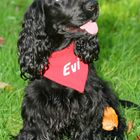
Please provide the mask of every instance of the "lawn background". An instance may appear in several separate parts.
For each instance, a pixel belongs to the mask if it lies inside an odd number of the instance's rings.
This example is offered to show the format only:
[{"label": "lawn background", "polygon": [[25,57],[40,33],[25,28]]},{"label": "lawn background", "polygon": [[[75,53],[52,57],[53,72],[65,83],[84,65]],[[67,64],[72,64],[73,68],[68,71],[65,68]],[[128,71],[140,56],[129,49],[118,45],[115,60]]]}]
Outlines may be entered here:
[{"label": "lawn background", "polygon": [[[140,34],[140,0],[99,0],[100,8],[100,15],[98,20],[100,49],[101,49],[99,60],[95,64],[99,75],[104,79],[108,81],[117,94],[121,99],[127,99],[136,103],[139,104],[140,98]],[[21,26],[23,15],[29,4],[32,0],[0,0],[0,37],[4,37],[5,41],[4,45],[0,46],[0,81],[8,83],[12,86],[12,89],[0,90],[0,140],[9,140],[9,135],[13,135],[17,134],[22,125],[22,122],[20,116],[20,107],[22,99],[23,92],[24,86],[27,84],[20,77],[19,67],[17,61],[17,49],[16,44]],[[133,109],[124,109],[123,113],[127,120],[127,122],[132,121],[133,123],[133,128],[130,133],[126,135],[126,140],[136,140],[136,136],[140,136],[140,112],[138,112]]]}]

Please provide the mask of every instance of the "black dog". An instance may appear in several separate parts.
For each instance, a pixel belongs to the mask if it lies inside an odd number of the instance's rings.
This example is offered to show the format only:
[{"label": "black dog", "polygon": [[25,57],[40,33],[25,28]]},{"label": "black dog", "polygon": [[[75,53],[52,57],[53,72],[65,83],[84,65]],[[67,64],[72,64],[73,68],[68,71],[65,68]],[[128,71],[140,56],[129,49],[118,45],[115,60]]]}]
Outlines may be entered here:
[{"label": "black dog", "polygon": [[[23,128],[15,139],[20,140],[62,140],[65,136],[72,140],[123,140],[125,127],[125,122],[120,113],[119,108],[119,102],[113,92],[108,88],[107,84],[100,79],[96,74],[95,69],[93,66],[92,61],[98,59],[99,49],[97,35],[88,33],[86,30],[79,28],[90,21],[95,22],[99,12],[97,0],[34,0],[34,1],[27,11],[24,18],[23,28],[20,34],[18,43],[19,57],[19,61],[21,72],[21,77],[30,80],[29,84],[26,89],[22,107]],[[88,74],[83,93],[81,93],[77,90],[50,79],[44,74],[52,68],[50,60],[54,52],[65,51],[73,42],[74,48],[73,52],[78,61],[70,67],[66,67],[67,74],[70,74],[70,68],[75,72],[76,65],[80,67],[80,64],[85,65],[88,71]],[[113,129],[104,129],[104,120],[106,107],[111,109],[118,120],[118,125],[113,127]],[[75,85],[79,85],[81,81],[79,80]],[[75,81],[78,77],[74,79]]]}]

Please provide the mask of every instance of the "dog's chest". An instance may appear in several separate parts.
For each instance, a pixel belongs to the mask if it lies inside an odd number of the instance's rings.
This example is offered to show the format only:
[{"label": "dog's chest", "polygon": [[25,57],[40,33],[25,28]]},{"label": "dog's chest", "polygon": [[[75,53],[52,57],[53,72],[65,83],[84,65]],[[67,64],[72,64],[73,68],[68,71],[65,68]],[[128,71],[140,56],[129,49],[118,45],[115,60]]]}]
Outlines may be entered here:
[{"label": "dog's chest", "polygon": [[46,70],[44,74],[44,77],[46,77],[51,80],[62,85],[76,90],[82,93],[84,91],[85,85],[87,79],[88,71],[88,65],[82,62],[78,57],[74,55],[74,42],[72,42],[68,47],[60,51],[53,53],[49,60],[49,69]]}]

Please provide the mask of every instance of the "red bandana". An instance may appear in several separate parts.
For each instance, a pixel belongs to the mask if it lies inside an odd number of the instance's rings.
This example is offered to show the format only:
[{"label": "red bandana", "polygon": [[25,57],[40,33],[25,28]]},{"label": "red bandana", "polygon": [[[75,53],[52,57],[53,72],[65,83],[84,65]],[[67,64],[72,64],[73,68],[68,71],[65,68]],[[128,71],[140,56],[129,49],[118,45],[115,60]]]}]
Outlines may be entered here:
[{"label": "red bandana", "polygon": [[44,76],[53,81],[62,85],[76,90],[82,93],[84,91],[85,85],[87,79],[88,71],[88,65],[82,62],[78,57],[74,55],[74,42],[72,42],[68,47],[64,49],[53,53],[49,59],[49,69],[45,71]]}]

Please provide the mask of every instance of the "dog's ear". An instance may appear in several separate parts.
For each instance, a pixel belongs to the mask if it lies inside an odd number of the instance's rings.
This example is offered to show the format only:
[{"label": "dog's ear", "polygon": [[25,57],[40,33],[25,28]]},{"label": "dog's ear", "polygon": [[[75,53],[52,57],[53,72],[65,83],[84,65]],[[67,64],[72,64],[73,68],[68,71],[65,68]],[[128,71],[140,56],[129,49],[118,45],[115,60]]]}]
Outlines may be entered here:
[{"label": "dog's ear", "polygon": [[21,33],[20,32],[18,43],[17,42],[18,47],[19,63],[20,64],[21,76],[23,78],[28,78],[30,79],[39,76],[40,74],[43,70],[46,65],[47,68],[48,64],[48,58],[50,55],[51,46],[51,42],[45,30],[45,20],[44,5],[44,1],[41,1],[35,0],[29,8],[25,14]]},{"label": "dog's ear", "polygon": [[98,58],[99,53],[100,51],[98,42],[98,38],[97,35],[93,36],[89,35],[86,35],[80,38],[75,41],[76,43],[74,51],[77,56],[83,61],[86,63],[88,63],[88,64],[93,62],[93,60],[97,60]]}]

